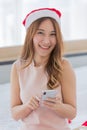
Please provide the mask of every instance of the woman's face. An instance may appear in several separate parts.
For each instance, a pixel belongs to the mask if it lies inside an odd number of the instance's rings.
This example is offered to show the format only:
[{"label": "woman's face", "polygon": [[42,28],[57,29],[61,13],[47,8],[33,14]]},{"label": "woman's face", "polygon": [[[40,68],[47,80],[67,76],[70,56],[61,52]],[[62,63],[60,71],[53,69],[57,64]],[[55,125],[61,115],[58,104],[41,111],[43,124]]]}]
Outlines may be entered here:
[{"label": "woman's face", "polygon": [[50,54],[54,48],[56,44],[56,33],[52,23],[50,19],[47,19],[43,21],[40,25],[35,34],[33,38],[34,53],[35,56],[46,57],[46,58],[49,57]]}]

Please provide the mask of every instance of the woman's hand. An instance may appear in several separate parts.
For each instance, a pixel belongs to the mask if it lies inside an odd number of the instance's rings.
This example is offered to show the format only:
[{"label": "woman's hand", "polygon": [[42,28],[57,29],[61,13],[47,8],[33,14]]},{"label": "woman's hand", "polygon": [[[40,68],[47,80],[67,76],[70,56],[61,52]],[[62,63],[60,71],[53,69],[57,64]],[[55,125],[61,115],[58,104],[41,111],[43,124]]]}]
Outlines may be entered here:
[{"label": "woman's hand", "polygon": [[48,107],[48,108],[53,110],[57,110],[57,109],[61,104],[62,106],[62,101],[60,97],[57,96],[56,98],[47,98],[47,99],[43,101],[44,106]]},{"label": "woman's hand", "polygon": [[30,101],[27,103],[28,108],[32,110],[30,111],[35,110],[40,106],[39,101],[36,97],[31,97]]}]

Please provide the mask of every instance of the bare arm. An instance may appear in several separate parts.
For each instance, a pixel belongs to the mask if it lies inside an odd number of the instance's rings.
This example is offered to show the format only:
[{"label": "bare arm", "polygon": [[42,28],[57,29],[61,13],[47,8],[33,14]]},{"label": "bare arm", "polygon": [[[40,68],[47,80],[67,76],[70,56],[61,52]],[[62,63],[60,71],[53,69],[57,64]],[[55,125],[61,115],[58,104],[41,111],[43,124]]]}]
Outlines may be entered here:
[{"label": "bare arm", "polygon": [[76,114],[76,78],[75,73],[70,63],[66,60],[64,60],[63,63],[63,67],[62,82],[62,92],[63,100],[62,104],[60,101],[60,104],[57,110],[60,115],[61,116],[66,118],[71,119],[75,118]]},{"label": "bare arm", "polygon": [[22,119],[26,117],[35,109],[39,106],[39,104],[37,100],[33,97],[32,97],[30,101],[25,104],[23,104],[20,98],[20,88],[19,84],[17,71],[16,66],[17,65],[13,64],[11,72],[11,110],[13,118],[16,120]]},{"label": "bare arm", "polygon": [[62,80],[63,78],[62,83],[62,88],[63,102],[65,104],[62,105],[63,111],[62,111],[64,116],[70,119],[73,119],[76,115],[76,78],[75,73],[71,65],[68,61],[64,60],[63,67],[64,65],[63,75]]},{"label": "bare arm", "polygon": [[57,112],[59,116],[60,115],[62,117],[70,119],[73,119],[76,115],[76,78],[75,73],[72,68],[69,62],[65,60],[63,62],[63,68],[62,81],[61,88],[62,86],[62,91],[63,101],[61,101],[60,96],[58,99],[49,99],[49,101],[52,100],[50,101],[54,100],[52,101],[55,103],[45,102],[45,105]]}]

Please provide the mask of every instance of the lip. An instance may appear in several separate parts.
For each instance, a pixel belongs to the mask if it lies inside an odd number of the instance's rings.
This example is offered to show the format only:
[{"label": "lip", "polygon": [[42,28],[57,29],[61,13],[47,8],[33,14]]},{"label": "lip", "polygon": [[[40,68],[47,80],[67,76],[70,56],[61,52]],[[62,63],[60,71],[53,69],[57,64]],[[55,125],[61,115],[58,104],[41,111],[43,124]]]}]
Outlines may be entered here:
[{"label": "lip", "polygon": [[48,47],[41,45],[39,45],[40,48],[46,50],[47,50],[51,47],[50,46],[46,46]]}]

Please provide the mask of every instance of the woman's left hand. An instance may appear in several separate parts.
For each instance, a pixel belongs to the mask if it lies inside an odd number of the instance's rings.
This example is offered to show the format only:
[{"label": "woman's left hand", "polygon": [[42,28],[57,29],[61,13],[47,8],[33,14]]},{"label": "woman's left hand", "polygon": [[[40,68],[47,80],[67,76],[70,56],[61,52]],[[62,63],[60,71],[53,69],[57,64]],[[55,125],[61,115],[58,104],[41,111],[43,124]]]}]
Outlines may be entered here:
[{"label": "woman's left hand", "polygon": [[55,97],[57,98],[47,98],[47,99],[43,101],[43,105],[49,108],[49,109],[56,110],[57,110],[57,109],[61,104],[62,106],[62,101],[60,97]]}]

